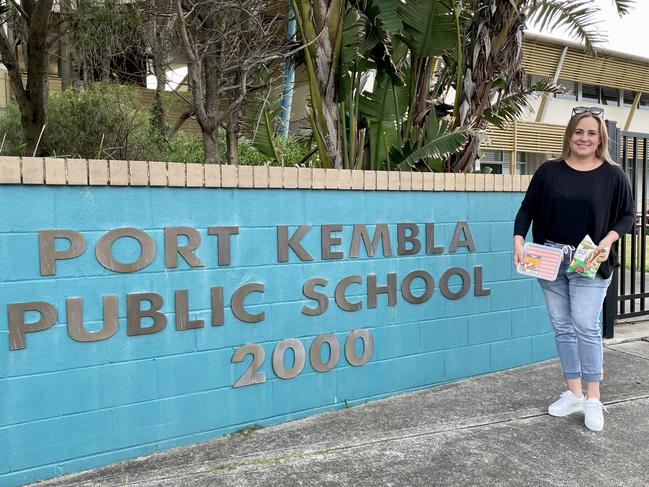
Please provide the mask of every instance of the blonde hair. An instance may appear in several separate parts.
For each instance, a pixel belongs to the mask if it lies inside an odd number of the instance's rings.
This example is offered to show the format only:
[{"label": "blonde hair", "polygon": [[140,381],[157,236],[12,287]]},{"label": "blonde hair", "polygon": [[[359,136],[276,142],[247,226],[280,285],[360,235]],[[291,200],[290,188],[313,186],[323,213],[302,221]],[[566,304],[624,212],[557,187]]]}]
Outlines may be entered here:
[{"label": "blonde hair", "polygon": [[618,165],[611,156],[608,149],[609,145],[609,137],[605,122],[602,117],[593,114],[589,112],[585,112],[572,116],[566,127],[563,138],[562,154],[557,159],[567,159],[570,155],[570,141],[580,121],[585,118],[593,118],[597,121],[599,128],[599,144],[596,150],[596,156],[600,159],[614,165]]}]

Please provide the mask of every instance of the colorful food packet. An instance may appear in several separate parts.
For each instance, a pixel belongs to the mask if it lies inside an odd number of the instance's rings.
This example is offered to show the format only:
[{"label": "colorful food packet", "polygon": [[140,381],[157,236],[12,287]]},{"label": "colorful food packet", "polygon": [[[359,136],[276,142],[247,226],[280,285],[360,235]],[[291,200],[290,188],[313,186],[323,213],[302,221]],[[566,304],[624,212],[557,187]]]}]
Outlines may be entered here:
[{"label": "colorful food packet", "polygon": [[597,259],[593,259],[588,265],[586,261],[597,248],[597,245],[592,240],[589,235],[586,235],[575,251],[568,269],[569,272],[576,272],[586,277],[594,279],[597,273],[600,263]]},{"label": "colorful food packet", "polygon": [[516,268],[517,272],[526,275],[552,281],[556,279],[559,268],[563,258],[563,254],[562,249],[528,242],[524,244],[523,254],[523,260]]}]

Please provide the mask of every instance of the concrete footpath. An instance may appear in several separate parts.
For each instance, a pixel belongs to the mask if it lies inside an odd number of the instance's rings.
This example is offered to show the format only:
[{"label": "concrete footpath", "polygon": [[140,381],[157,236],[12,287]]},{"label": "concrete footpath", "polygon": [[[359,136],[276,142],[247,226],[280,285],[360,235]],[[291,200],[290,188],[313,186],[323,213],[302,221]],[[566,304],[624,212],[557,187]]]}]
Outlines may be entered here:
[{"label": "concrete footpath", "polygon": [[402,395],[262,429],[235,434],[192,446],[180,448],[37,484],[42,486],[315,486],[494,486],[649,486],[649,322],[617,326],[615,339],[606,342],[605,356],[606,372],[603,384],[603,401],[608,409],[604,432],[594,433],[585,428],[581,413],[558,419],[548,416],[546,407],[562,393],[562,381],[558,361],[554,360],[470,379],[430,389]]}]

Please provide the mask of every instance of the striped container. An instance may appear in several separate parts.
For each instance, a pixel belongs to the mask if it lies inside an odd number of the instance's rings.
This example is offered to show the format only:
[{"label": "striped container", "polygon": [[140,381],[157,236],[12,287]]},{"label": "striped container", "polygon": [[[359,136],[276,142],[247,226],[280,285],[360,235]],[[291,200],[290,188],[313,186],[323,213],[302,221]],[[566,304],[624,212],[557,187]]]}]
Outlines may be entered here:
[{"label": "striped container", "polygon": [[555,280],[564,255],[562,249],[533,243],[525,243],[524,248],[524,255],[523,262],[516,267],[517,272],[527,275],[551,281]]}]

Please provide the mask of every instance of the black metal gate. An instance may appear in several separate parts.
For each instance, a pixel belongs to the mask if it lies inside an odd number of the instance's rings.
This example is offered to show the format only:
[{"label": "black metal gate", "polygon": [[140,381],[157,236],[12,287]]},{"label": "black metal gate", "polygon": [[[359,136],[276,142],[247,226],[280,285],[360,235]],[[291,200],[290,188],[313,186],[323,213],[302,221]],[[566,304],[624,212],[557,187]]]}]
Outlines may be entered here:
[{"label": "black metal gate", "polygon": [[613,280],[607,294],[604,307],[604,337],[613,338],[615,320],[649,315],[649,282],[647,282],[647,263],[646,247],[648,242],[647,233],[649,226],[647,210],[647,171],[647,153],[649,134],[620,131],[612,122],[607,122],[611,143],[610,152],[613,157],[617,155],[619,163],[629,178],[636,207],[636,216],[632,230],[621,238],[617,245],[620,264],[613,274]]}]

